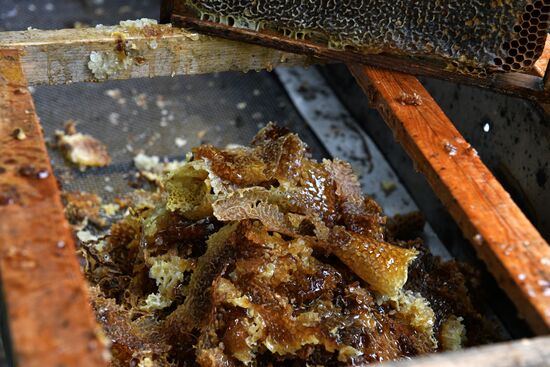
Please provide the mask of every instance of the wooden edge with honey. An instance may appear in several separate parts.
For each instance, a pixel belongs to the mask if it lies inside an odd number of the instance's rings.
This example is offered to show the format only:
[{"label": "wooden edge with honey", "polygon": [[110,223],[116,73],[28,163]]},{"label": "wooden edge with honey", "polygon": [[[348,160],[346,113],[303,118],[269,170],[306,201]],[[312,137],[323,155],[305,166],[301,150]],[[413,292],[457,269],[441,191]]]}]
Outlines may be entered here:
[{"label": "wooden edge with honey", "polygon": [[[436,194],[446,207],[475,249],[479,257],[484,260],[491,272],[535,332],[539,334],[548,334],[550,330],[550,300],[547,283],[550,278],[550,247],[481,160],[476,151],[463,137],[422,85],[414,76],[358,65],[349,65],[350,70],[369,98],[372,106],[378,110],[405,150],[425,176]],[[403,103],[403,96],[418,96],[419,103]]]},{"label": "wooden edge with honey", "polygon": [[0,272],[8,326],[12,345],[7,355],[11,363],[23,366],[106,366],[106,343],[89,303],[87,287],[79,267],[71,228],[65,218],[57,181],[53,175],[42,132],[20,63],[19,52],[15,50],[0,50]]}]

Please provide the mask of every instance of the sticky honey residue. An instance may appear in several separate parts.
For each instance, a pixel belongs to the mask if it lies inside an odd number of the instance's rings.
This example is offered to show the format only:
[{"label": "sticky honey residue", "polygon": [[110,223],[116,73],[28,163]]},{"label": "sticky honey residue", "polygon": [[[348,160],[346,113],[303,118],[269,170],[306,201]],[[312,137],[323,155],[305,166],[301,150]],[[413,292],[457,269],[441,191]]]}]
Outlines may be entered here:
[{"label": "sticky honey residue", "polygon": [[423,104],[423,101],[421,96],[415,92],[409,93],[405,92],[401,92],[397,100],[401,105],[415,106],[419,106]]},{"label": "sticky honey residue", "polygon": [[[130,72],[134,66],[139,66],[149,62],[145,56],[146,52],[152,50],[157,50],[159,43],[162,38],[176,33],[185,35],[189,40],[199,40],[198,34],[185,31],[174,28],[170,25],[159,25],[156,20],[152,19],[143,18],[136,20],[129,20],[121,21],[118,26],[108,27],[101,25],[96,26],[97,29],[104,30],[106,34],[113,38],[113,49],[92,51],[89,56],[88,67],[96,79],[103,80],[111,78],[125,72]],[[138,43],[138,39],[145,41]]]},{"label": "sticky honey residue", "polygon": [[[386,219],[379,205],[363,193],[349,163],[335,159],[318,162],[312,159],[304,142],[288,130],[270,124],[257,134],[249,146],[231,146],[223,149],[208,145],[196,147],[189,159],[166,171],[157,158],[142,156],[134,162],[144,172],[152,172],[159,177],[158,192],[139,191],[130,198],[125,216],[111,227],[110,235],[100,238],[81,235],[81,254],[86,276],[93,288],[93,303],[100,321],[113,342],[113,355],[119,365],[138,364],[196,363],[202,366],[298,362],[311,365],[362,365],[383,360],[394,360],[452,348],[470,331],[465,325],[481,325],[481,318],[468,298],[465,279],[459,268],[434,258],[422,245],[422,240],[403,240],[398,229],[386,225]],[[475,328],[470,342],[476,343]]]},{"label": "sticky honey residue", "polygon": [[64,154],[67,160],[75,164],[82,169],[86,169],[88,167],[101,167],[109,165],[111,162],[111,158],[105,145],[95,138],[90,135],[77,132],[74,122],[68,122],[65,127],[65,131],[56,131],[56,145]]}]

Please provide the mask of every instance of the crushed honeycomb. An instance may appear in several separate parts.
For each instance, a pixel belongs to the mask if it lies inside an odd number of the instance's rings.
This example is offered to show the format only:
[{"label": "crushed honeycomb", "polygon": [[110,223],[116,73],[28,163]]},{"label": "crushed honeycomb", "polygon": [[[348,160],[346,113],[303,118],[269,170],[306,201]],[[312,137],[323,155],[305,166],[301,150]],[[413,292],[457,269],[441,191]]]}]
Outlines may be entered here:
[{"label": "crushed honeycomb", "polygon": [[447,62],[450,68],[456,67],[463,72],[482,74],[490,70],[513,71],[529,69],[541,54],[544,48],[550,14],[550,2],[546,0],[496,1],[492,0],[470,1],[451,0],[429,1],[389,1],[383,0],[315,1],[247,0],[232,1],[208,0],[179,0],[182,4],[196,13],[201,19],[258,31],[263,29],[279,32],[289,37],[300,39],[306,38],[327,43],[329,47],[337,49],[353,49],[367,53],[388,53],[435,57]]},{"label": "crushed honeycomb", "polygon": [[75,164],[83,170],[88,167],[102,167],[111,164],[111,158],[105,145],[101,142],[90,135],[77,132],[75,121],[69,120],[65,126],[64,131],[56,131],[55,138],[55,145],[61,150],[68,161]]},{"label": "crushed honeycomb", "polygon": [[103,227],[107,224],[105,220],[101,215],[100,211],[102,199],[97,194],[85,192],[63,192],[62,197],[65,207],[65,213],[71,224],[75,225],[84,221],[88,221],[93,224],[99,227]]},{"label": "crushed honeycomb", "polygon": [[80,249],[84,271],[91,285],[93,304],[99,321],[112,341],[112,366],[184,366],[357,365],[409,357],[481,343],[485,322],[473,305],[460,264],[444,262],[430,255],[419,239],[413,239],[395,223],[405,223],[402,217],[388,225],[380,206],[363,193],[348,163],[336,159],[317,162],[311,158],[306,145],[294,133],[270,124],[257,134],[249,147],[238,146],[221,149],[206,144],[195,148],[191,157],[166,175],[157,192],[137,191],[130,196],[125,217],[111,227],[109,236],[82,241]]}]

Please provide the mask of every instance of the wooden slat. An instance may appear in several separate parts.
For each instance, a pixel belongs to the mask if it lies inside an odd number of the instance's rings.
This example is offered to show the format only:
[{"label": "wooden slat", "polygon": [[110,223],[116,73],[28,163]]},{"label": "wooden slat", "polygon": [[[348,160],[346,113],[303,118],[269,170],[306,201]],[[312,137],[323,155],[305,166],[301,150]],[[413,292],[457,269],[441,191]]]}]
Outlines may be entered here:
[{"label": "wooden slat", "polygon": [[[522,315],[537,334],[550,333],[550,248],[538,232],[479,158],[476,151],[465,140],[418,80],[414,76],[358,65],[351,65],[350,70],[371,101],[371,106],[378,109],[398,140],[416,164],[417,169],[423,173],[439,198],[445,205],[466,236],[474,245],[479,257],[483,259],[501,287],[505,290]],[[406,104],[415,94],[419,103]]]},{"label": "wooden slat", "polygon": [[105,366],[104,349],[89,301],[84,279],[80,271],[71,230],[64,216],[59,190],[48,157],[37,115],[21,69],[18,52],[14,50],[0,50],[0,271],[14,356],[19,367],[43,366]]},{"label": "wooden slat", "polygon": [[526,73],[503,73],[499,72],[491,74],[486,77],[478,77],[449,70],[447,63],[443,60],[439,61],[383,54],[365,54],[348,50],[344,51],[332,49],[326,46],[305,40],[295,40],[273,32],[265,31],[255,31],[228,26],[213,22],[200,20],[186,14],[175,13],[172,17],[172,23],[177,26],[207,34],[233,40],[242,41],[327,60],[349,63],[357,63],[402,72],[419,76],[427,76],[488,89],[501,93],[529,99],[541,102],[550,101],[550,91],[542,89],[542,77]]},{"label": "wooden slat", "polygon": [[519,367],[548,367],[550,364],[550,337],[547,336],[530,339],[526,339],[474,348],[448,353],[437,353],[405,361],[386,362],[381,366],[388,367]]},{"label": "wooden slat", "polygon": [[[550,57],[550,37],[547,37],[544,49],[542,54],[536,62],[533,68],[533,74],[543,78],[543,82],[545,83],[545,88],[547,89],[549,88],[548,83],[548,78],[544,81],[544,75],[548,76],[549,69],[548,68]],[[550,117],[550,103],[540,103],[540,107],[546,115],[546,119]]]},{"label": "wooden slat", "polygon": [[[134,62],[128,70],[123,70],[108,78],[112,79],[121,79],[208,73],[234,70],[243,71],[270,69],[282,64],[295,65],[306,65],[312,62],[308,57],[243,43],[218,39],[163,25],[159,25],[148,28],[147,32],[134,32],[122,39],[134,48],[132,52],[139,57],[133,57]],[[0,32],[0,48],[16,48],[22,51],[21,61],[29,84],[63,84],[75,82],[97,81],[87,66],[92,51],[115,54],[122,38],[114,32],[121,31],[119,27],[95,28],[52,30],[35,30],[12,32]]]},{"label": "wooden slat", "polygon": [[160,18],[159,18],[161,23],[170,23],[172,13],[173,13],[176,0],[161,0],[160,13]]},{"label": "wooden slat", "polygon": [[550,56],[550,37],[547,37],[545,44],[545,46],[541,56],[539,58],[535,63],[533,67],[533,70],[536,76],[542,77],[544,75],[549,62]]}]

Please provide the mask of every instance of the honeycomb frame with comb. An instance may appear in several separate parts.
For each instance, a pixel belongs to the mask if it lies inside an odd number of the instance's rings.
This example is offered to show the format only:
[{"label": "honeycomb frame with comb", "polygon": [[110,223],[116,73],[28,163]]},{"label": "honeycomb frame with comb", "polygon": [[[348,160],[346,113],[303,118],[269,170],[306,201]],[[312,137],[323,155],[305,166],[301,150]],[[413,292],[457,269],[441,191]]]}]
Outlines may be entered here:
[{"label": "honeycomb frame with comb", "polygon": [[413,4],[401,1],[388,2],[384,0],[368,1],[361,0],[308,2],[282,1],[258,1],[180,0],[186,8],[193,9],[200,19],[252,30],[269,29],[295,39],[305,38],[326,43],[329,47],[337,49],[350,49],[367,54],[384,53],[441,59],[446,62],[449,69],[472,75],[485,76],[488,72],[501,71],[525,71],[530,69],[543,52],[549,24],[550,0],[504,1],[485,0],[473,2],[464,2],[453,0],[417,2]]}]

